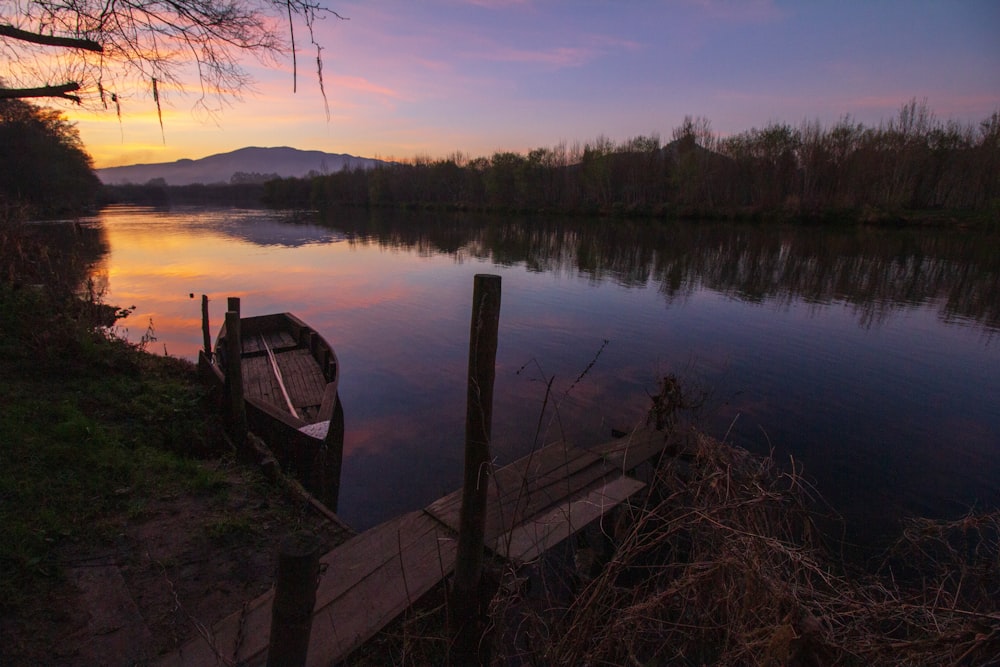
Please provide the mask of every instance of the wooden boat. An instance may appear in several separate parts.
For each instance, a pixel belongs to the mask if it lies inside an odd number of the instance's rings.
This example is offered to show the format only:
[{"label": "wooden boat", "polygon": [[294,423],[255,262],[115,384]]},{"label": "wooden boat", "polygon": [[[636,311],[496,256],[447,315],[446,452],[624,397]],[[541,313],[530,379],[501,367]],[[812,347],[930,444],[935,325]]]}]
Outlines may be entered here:
[{"label": "wooden boat", "polygon": [[[343,443],[343,412],[338,395],[339,363],[332,346],[312,328],[289,312],[240,318],[241,357],[240,361],[248,429],[268,445],[283,468],[298,478],[305,487],[335,512],[338,492]],[[215,354],[209,365],[218,384],[224,387],[228,333],[224,324],[218,335]]]}]

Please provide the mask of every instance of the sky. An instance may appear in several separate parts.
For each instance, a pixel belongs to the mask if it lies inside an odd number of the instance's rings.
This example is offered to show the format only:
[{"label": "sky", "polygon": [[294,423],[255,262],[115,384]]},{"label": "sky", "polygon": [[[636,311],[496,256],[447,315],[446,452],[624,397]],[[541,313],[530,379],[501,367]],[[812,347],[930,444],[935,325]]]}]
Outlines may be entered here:
[{"label": "sky", "polygon": [[658,134],[665,144],[686,115],[706,117],[717,134],[725,136],[779,122],[819,121],[828,127],[846,114],[869,126],[892,118],[907,101],[925,102],[939,119],[978,123],[1000,109],[1000,5],[999,1],[851,0],[383,0],[367,2],[323,0],[348,21],[329,17],[317,24],[316,39],[323,47],[323,82],[327,93],[329,117],[315,72],[313,51],[301,51],[295,94],[290,59],[261,65],[252,59],[245,63],[255,82],[242,98],[212,115],[197,107],[197,97],[175,89],[164,92],[162,132],[151,95],[125,98],[121,118],[100,109],[67,109],[98,168],[199,158],[248,146],[284,146],[386,159],[443,158],[458,152],[470,157],[588,142],[603,136],[619,143],[635,136]]}]

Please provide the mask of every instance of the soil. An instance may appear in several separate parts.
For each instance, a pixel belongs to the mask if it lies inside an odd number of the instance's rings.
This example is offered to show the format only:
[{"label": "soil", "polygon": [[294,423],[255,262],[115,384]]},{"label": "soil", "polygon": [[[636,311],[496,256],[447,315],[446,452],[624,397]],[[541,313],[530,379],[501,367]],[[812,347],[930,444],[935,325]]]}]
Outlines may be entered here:
[{"label": "soil", "polygon": [[350,536],[341,525],[331,522],[298,497],[267,481],[257,472],[231,461],[203,463],[222,472],[224,483],[201,495],[183,495],[141,499],[138,508],[112,522],[113,530],[97,542],[99,546],[65,545],[61,550],[62,581],[46,599],[40,599],[16,620],[0,619],[3,665],[133,666],[151,664],[158,656],[176,649],[183,641],[207,630],[224,617],[241,610],[244,604],[266,592],[273,584],[278,545],[283,537],[297,530],[313,531],[329,550]]}]

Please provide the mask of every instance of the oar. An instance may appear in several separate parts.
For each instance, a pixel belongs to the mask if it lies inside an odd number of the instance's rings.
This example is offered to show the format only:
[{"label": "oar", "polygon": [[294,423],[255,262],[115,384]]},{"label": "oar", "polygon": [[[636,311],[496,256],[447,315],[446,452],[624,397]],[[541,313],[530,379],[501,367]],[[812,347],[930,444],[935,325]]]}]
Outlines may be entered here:
[{"label": "oar", "polygon": [[277,381],[291,414],[297,418],[300,418],[291,400],[286,388],[274,354],[264,338],[263,334],[259,334],[259,338],[267,353]]}]

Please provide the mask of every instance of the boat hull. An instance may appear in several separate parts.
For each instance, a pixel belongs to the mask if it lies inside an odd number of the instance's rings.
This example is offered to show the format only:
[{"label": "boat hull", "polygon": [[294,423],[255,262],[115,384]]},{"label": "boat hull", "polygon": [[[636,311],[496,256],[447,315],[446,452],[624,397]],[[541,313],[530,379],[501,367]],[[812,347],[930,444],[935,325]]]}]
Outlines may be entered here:
[{"label": "boat hull", "polygon": [[[338,395],[339,361],[331,345],[313,329],[290,312],[242,318],[240,322],[241,354],[240,360],[248,429],[268,445],[284,471],[294,476],[315,496],[335,512],[337,503],[344,434],[343,411]],[[228,333],[224,325],[220,330],[213,359],[209,360],[202,353],[202,364],[220,388],[224,387]]]}]

